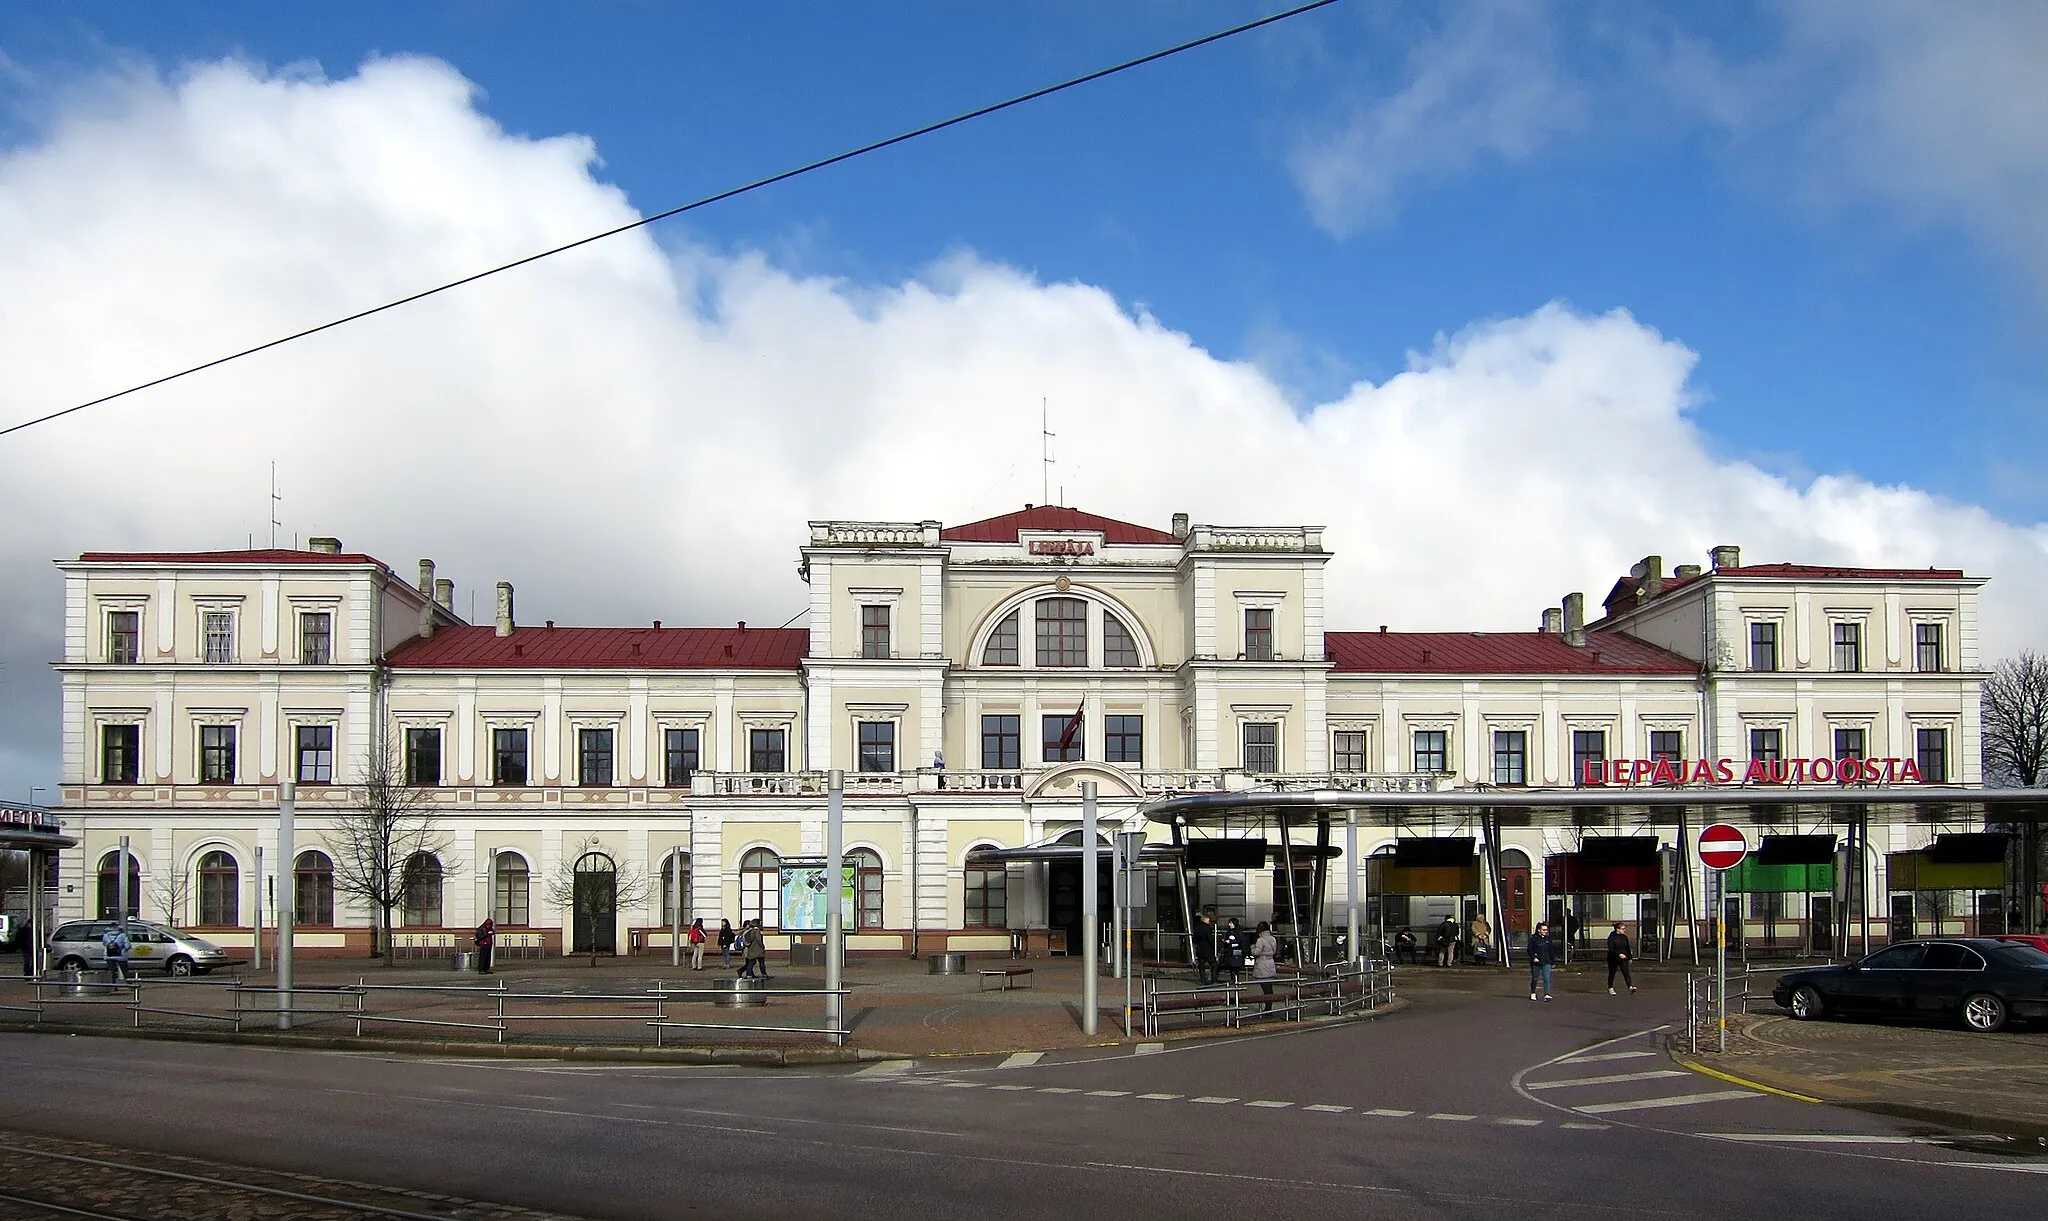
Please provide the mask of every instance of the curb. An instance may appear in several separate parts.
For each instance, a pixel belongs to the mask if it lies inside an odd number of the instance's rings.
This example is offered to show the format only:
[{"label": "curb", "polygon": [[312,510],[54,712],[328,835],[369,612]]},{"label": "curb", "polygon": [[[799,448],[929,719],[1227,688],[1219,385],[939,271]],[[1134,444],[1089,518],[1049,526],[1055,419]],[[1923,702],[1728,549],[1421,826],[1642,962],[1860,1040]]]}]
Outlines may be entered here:
[{"label": "curb", "polygon": [[1673,1048],[1667,1052],[1673,1061],[1688,1070],[1751,1089],[1807,1103],[1828,1104],[1829,1100],[1762,1083],[1702,1064],[1678,1052]]},{"label": "curb", "polygon": [[712,1045],[653,1047],[610,1045],[511,1044],[408,1040],[372,1037],[356,1038],[305,1034],[168,1030],[9,1021],[0,1022],[0,1032],[316,1050],[366,1051],[419,1056],[458,1055],[465,1058],[536,1059],[596,1062],[801,1067],[911,1059],[898,1053],[839,1047],[769,1047],[738,1045]]},{"label": "curb", "polygon": [[2048,1120],[2032,1120],[1904,1103],[1827,1098],[1799,1093],[1705,1065],[1671,1048],[1667,1053],[1674,1062],[1689,1070],[1747,1088],[1803,1102],[1837,1107],[1891,1118],[1911,1120],[1984,1133],[2025,1138],[2048,1142]]}]

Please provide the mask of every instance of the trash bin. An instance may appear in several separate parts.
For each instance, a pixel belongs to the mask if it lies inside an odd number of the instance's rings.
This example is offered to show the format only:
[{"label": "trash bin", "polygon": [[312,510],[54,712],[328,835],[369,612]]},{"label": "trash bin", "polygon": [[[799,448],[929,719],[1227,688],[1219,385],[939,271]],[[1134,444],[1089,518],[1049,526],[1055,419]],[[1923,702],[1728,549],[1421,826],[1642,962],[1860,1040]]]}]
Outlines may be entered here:
[{"label": "trash bin", "polygon": [[457,972],[468,972],[476,969],[476,956],[474,952],[456,952],[451,955],[452,969]]},{"label": "trash bin", "polygon": [[930,956],[928,962],[928,973],[932,975],[947,975],[964,974],[965,968],[965,953],[939,953]]},{"label": "trash bin", "polygon": [[754,979],[732,979],[716,981],[714,1004],[720,1007],[734,1007],[764,1005],[768,1000],[762,981]]},{"label": "trash bin", "polygon": [[82,987],[82,973],[79,968],[65,968],[60,974],[61,982],[59,994],[63,996],[78,996],[86,990]]}]

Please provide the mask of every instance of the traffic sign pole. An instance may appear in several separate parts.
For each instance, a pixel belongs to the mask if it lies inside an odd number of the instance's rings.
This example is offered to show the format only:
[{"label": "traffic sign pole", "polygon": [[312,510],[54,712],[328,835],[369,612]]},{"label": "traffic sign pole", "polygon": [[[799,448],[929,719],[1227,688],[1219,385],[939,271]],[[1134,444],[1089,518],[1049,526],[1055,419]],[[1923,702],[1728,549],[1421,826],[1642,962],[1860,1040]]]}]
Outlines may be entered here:
[{"label": "traffic sign pole", "polygon": [[1748,852],[1747,840],[1740,829],[1726,823],[1716,823],[1704,829],[1696,842],[1701,862],[1710,874],[1717,959],[1716,980],[1717,1046],[1720,1052],[1726,1052],[1727,925],[1726,920],[1726,872],[1740,864]]}]

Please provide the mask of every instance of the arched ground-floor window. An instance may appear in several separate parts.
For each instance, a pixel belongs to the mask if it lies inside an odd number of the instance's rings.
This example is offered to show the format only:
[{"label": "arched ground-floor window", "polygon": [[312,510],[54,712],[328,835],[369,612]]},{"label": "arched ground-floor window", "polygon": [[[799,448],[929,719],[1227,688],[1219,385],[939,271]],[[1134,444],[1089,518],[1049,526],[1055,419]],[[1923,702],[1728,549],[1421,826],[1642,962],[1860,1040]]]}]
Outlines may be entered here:
[{"label": "arched ground-floor window", "polygon": [[[691,891],[691,854],[684,852],[671,852],[662,860],[659,885],[661,895],[660,922],[663,927],[673,927],[679,917],[682,924],[689,925],[691,917],[689,903]],[[676,885],[676,867],[680,858],[680,886]]]},{"label": "arched ground-floor window", "polygon": [[334,923],[334,885],[332,860],[323,851],[309,850],[298,854],[294,867],[294,920],[297,925],[328,926]]},{"label": "arched ground-floor window", "polygon": [[505,851],[497,854],[494,860],[492,918],[498,925],[525,926],[530,923],[530,870],[524,857],[515,852]]},{"label": "arched ground-floor window", "polygon": [[[99,864],[97,883],[97,919],[112,920],[121,918],[119,888],[121,851],[117,849],[104,855]],[[140,869],[138,857],[131,847],[128,856],[127,916],[138,917],[140,909]]]},{"label": "arched ground-floor window", "polygon": [[400,924],[409,927],[441,927],[443,923],[442,903],[444,872],[438,857],[431,853],[415,853],[404,865],[400,878],[401,896]]},{"label": "arched ground-floor window", "polygon": [[742,921],[757,919],[766,930],[779,928],[780,904],[780,864],[778,855],[767,848],[756,848],[746,853],[741,860],[740,871],[741,892],[740,903]]},{"label": "arched ground-floor window", "polygon": [[[964,900],[963,925],[969,928],[1007,928],[1007,867],[1001,864],[970,864],[965,868],[963,894]],[[991,843],[976,846],[973,851],[996,848]]]},{"label": "arched ground-floor window", "polygon": [[883,911],[883,867],[880,855],[871,849],[859,848],[846,853],[854,875],[854,925],[859,931],[884,928]]},{"label": "arched ground-floor window", "polygon": [[197,870],[199,913],[198,922],[201,926],[232,927],[239,925],[239,874],[234,858],[225,852],[216,850],[207,853],[199,859]]}]

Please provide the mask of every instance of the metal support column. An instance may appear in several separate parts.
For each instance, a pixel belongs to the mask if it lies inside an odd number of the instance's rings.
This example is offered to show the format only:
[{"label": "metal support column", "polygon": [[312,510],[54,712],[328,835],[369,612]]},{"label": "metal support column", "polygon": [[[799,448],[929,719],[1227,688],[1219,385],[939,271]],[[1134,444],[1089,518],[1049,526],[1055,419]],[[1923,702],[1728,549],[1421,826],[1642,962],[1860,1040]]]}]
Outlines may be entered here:
[{"label": "metal support column", "polygon": [[671,951],[672,967],[680,967],[682,938],[682,913],[685,902],[681,885],[682,873],[681,869],[682,859],[680,851],[671,849],[668,885],[671,913]]},{"label": "metal support column", "polygon": [[1302,953],[1302,941],[1299,925],[1299,906],[1295,872],[1291,852],[1291,830],[1283,813],[1276,816],[1281,841],[1282,861],[1286,884],[1290,937],[1293,942],[1297,967],[1308,960]]},{"label": "metal support column", "polygon": [[252,950],[252,969],[260,971],[262,967],[263,945],[263,935],[265,924],[264,914],[266,884],[263,848],[259,845],[254,848],[254,874],[255,906],[254,936]]},{"label": "metal support column", "polygon": [[119,859],[117,865],[117,923],[124,933],[127,929],[131,900],[129,884],[130,870],[130,836],[122,835],[119,840]]},{"label": "metal support column", "polygon": [[[292,1001],[296,889],[292,886],[286,888],[284,899],[278,905],[276,954],[275,958],[278,1016],[278,1030],[289,1030],[292,1025]],[[287,781],[282,789],[279,810],[278,851],[281,868],[296,871],[295,836],[295,783]]]},{"label": "metal support column", "polygon": [[1097,783],[1084,780],[1080,785],[1082,793],[1082,935],[1083,965],[1082,1029],[1085,1036],[1095,1036],[1098,1026],[1098,1000],[1099,908]]},{"label": "metal support column", "polygon": [[1356,808],[1347,809],[1345,856],[1347,864],[1347,949],[1350,960],[1355,963],[1365,961],[1361,939],[1362,910],[1360,888],[1363,871],[1358,855],[1358,829]]},{"label": "metal support column", "polygon": [[1325,921],[1325,909],[1329,876],[1328,863],[1329,859],[1330,821],[1327,813],[1319,812],[1317,816],[1316,856],[1314,861],[1311,903],[1311,928],[1315,962],[1320,964],[1322,960],[1323,932]]},{"label": "metal support column", "polygon": [[844,1000],[838,993],[842,986],[845,945],[843,923],[843,883],[844,861],[843,830],[843,771],[834,769],[829,772],[826,830],[826,989],[828,994],[825,998],[827,1025],[832,1031],[835,1044],[844,1043]]}]

